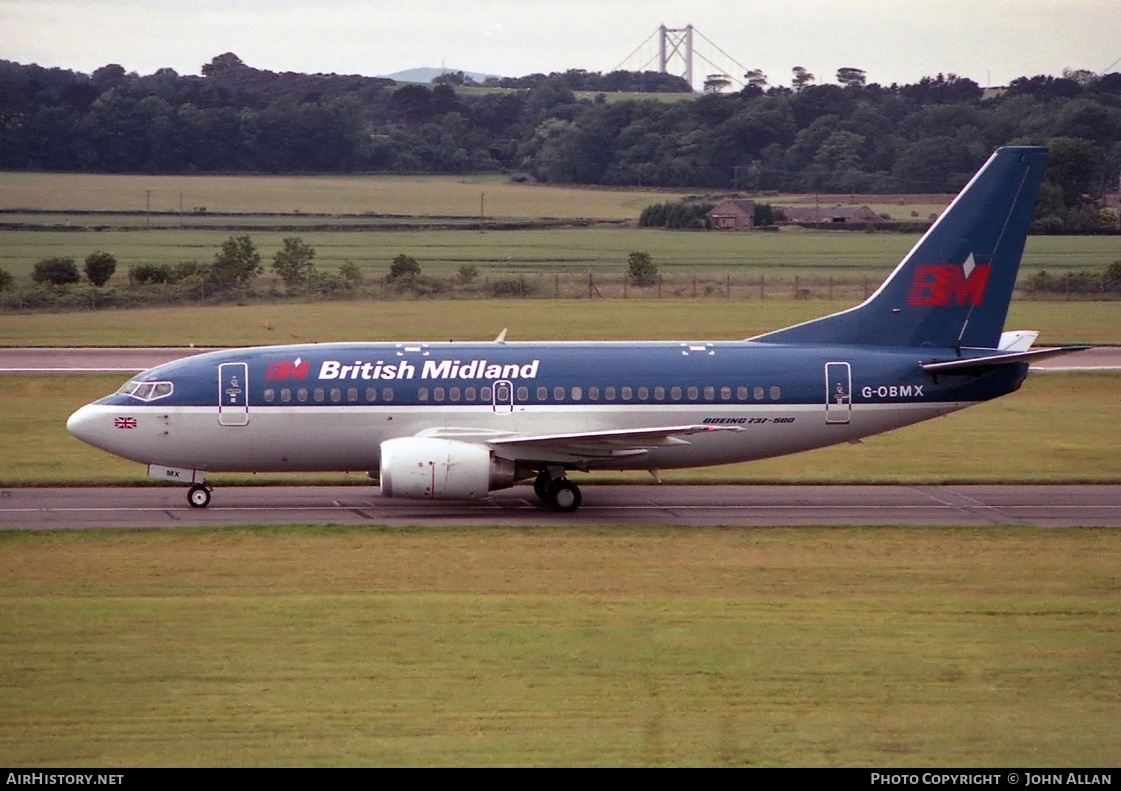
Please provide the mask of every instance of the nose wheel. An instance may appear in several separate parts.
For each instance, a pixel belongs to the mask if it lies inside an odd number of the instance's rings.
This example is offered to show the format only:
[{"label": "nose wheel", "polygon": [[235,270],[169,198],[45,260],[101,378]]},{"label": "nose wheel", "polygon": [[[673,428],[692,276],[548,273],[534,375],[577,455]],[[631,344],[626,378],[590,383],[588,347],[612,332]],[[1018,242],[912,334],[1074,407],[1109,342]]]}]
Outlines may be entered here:
[{"label": "nose wheel", "polygon": [[189,488],[187,498],[190,506],[197,508],[204,508],[209,505],[211,498],[211,489],[200,484],[195,484]]}]

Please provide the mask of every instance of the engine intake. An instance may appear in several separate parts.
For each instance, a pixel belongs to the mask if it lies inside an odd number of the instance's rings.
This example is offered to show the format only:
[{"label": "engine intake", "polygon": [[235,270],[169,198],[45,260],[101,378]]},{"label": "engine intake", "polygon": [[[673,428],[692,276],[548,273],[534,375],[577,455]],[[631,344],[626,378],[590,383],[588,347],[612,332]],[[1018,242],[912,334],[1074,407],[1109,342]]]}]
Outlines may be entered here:
[{"label": "engine intake", "polygon": [[380,445],[380,489],[382,496],[418,499],[476,499],[484,497],[489,491],[512,486],[516,480],[515,466],[512,461],[495,457],[490,449],[484,446],[451,440],[419,437],[389,439]]}]

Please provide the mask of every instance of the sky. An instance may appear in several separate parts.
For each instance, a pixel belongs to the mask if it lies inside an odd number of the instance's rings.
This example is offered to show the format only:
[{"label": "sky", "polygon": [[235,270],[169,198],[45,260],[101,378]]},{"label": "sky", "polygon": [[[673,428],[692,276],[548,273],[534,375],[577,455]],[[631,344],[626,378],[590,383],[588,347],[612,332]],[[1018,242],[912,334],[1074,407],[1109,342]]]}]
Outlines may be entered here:
[{"label": "sky", "polygon": [[[706,74],[720,72],[741,76],[740,67],[763,70],[772,85],[790,85],[792,68],[799,65],[816,76],[817,84],[834,82],[838,67],[864,68],[869,82],[906,84],[941,73],[970,78],[982,85],[1003,85],[1020,76],[1061,75],[1064,68],[1121,72],[1121,0],[774,0],[770,2],[633,0],[231,0],[0,0],[0,59],[89,72],[112,62],[144,75],[169,66],[182,75],[195,74],[217,55],[232,51],[250,66],[266,70],[380,76],[416,67],[441,67],[506,76],[573,69],[606,72],[619,68],[657,70],[657,28],[695,27],[694,85],[699,88]],[[682,75],[685,66],[677,60],[669,70]]]}]

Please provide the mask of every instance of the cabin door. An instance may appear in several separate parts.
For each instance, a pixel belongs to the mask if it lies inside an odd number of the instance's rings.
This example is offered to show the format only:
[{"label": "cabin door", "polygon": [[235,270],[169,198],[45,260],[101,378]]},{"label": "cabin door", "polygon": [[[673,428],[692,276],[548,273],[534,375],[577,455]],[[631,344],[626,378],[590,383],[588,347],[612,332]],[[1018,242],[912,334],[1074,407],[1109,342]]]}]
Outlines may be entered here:
[{"label": "cabin door", "polygon": [[218,412],[219,424],[225,426],[243,426],[248,424],[249,414],[248,363],[224,363],[219,365]]},{"label": "cabin door", "polygon": [[826,424],[849,424],[851,416],[851,371],[850,364],[846,362],[830,362],[825,364],[826,406]]}]

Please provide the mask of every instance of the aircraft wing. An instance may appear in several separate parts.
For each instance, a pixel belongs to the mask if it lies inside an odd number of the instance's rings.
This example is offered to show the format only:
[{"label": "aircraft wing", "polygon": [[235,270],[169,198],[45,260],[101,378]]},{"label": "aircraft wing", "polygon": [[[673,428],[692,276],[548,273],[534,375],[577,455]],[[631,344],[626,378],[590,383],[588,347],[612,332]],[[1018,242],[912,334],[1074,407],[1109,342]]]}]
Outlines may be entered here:
[{"label": "aircraft wing", "polygon": [[960,371],[1014,363],[1030,362],[1093,348],[1085,345],[1049,348],[1041,348],[969,358],[957,358],[949,360],[937,360],[921,365],[924,370],[931,373],[937,373],[951,371]]},{"label": "aircraft wing", "polygon": [[501,437],[487,439],[486,443],[504,457],[519,461],[562,463],[576,463],[591,460],[602,460],[643,455],[653,448],[674,445],[688,445],[689,441],[683,438],[696,434],[720,431],[744,431],[739,425],[680,425],[678,426],[594,431],[557,434]]}]

